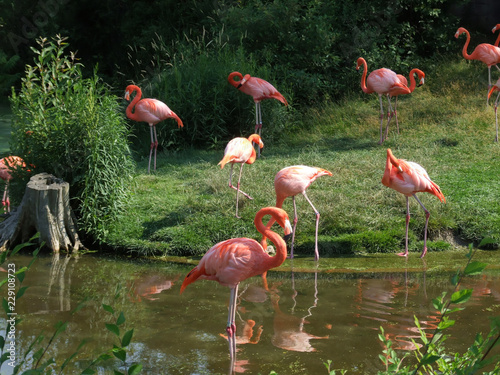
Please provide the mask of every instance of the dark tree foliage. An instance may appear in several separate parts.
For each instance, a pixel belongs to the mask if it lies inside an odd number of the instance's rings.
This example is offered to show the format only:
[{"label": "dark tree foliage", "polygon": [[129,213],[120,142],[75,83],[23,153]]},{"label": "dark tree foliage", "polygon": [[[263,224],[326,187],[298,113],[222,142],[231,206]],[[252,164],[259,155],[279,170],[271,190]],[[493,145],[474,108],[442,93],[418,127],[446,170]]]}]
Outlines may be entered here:
[{"label": "dark tree foliage", "polygon": [[[203,146],[216,144],[222,138],[248,133],[253,122],[252,103],[226,84],[227,74],[234,70],[239,70],[271,81],[288,99],[293,109],[338,99],[358,88],[360,75],[355,69],[355,60],[362,55],[372,69],[385,67],[407,74],[412,67],[424,68],[436,56],[460,52],[453,35],[460,23],[459,15],[471,20],[472,9],[468,0],[361,0],[352,1],[327,0],[227,0],[223,1],[203,0],[91,0],[80,2],[65,0],[4,0],[0,31],[0,47],[10,63],[8,74],[13,76],[24,71],[23,65],[33,59],[29,46],[35,45],[36,36],[68,35],[72,50],[76,50],[89,76],[97,64],[100,76],[113,85],[115,93],[120,95],[130,81],[141,85],[148,96],[164,100],[187,124],[183,132],[167,131],[162,146],[174,148],[188,145]],[[279,105],[269,105],[265,111],[268,122],[292,121],[290,112],[284,117]],[[471,29],[478,41],[493,37]],[[9,60],[15,53],[21,57],[18,61]]]}]

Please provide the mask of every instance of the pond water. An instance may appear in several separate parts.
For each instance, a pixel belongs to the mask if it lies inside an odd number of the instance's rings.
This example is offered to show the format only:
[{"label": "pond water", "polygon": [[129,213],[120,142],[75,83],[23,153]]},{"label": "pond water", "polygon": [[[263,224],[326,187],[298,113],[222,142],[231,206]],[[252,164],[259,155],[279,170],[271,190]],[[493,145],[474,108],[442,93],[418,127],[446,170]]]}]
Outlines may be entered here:
[{"label": "pond water", "polygon": [[[134,333],[126,364],[139,360],[143,365],[143,374],[229,374],[229,357],[225,331],[229,290],[212,281],[199,281],[188,286],[183,294],[179,296],[180,284],[192,266],[133,260],[112,259],[87,255],[73,257],[55,256],[38,258],[26,275],[23,285],[29,287],[24,296],[16,301],[15,311],[22,320],[16,327],[17,357],[21,358],[35,337],[43,333],[46,345],[57,321],[68,321],[67,329],[50,345],[44,358],[54,357],[59,364],[76,351],[82,340],[87,341],[66,373],[74,374],[82,371],[91,360],[117,343],[117,338],[104,327],[117,319],[102,308],[102,304],[111,305],[118,314],[122,310],[127,321],[121,326],[121,334],[133,328]],[[336,274],[281,272],[269,272],[269,291],[263,290],[261,278],[256,277],[241,283],[237,314],[237,373],[268,375],[273,370],[280,374],[327,374],[323,361],[333,360],[332,368],[349,370],[347,374],[371,374],[383,368],[378,355],[382,353],[382,346],[377,336],[381,325],[399,350],[414,350],[411,339],[418,336],[414,324],[414,314],[419,318],[424,329],[430,333],[438,318],[431,301],[445,290],[450,290],[449,275],[426,274],[425,268],[421,272],[405,273],[403,268],[401,273],[365,274]],[[498,316],[500,309],[500,277],[498,272],[465,279],[463,287],[474,288],[474,296],[466,305],[466,309],[454,315],[457,321],[447,345],[451,351],[462,351],[472,344],[476,331],[489,332],[489,316]],[[121,363],[110,359],[97,368],[98,374],[111,374]],[[7,261],[18,269],[30,262],[32,256],[17,256]],[[11,373],[11,368],[5,363],[1,370],[2,375]],[[73,314],[73,310],[86,299],[85,307]],[[0,327],[5,327],[5,318],[1,318]]]}]

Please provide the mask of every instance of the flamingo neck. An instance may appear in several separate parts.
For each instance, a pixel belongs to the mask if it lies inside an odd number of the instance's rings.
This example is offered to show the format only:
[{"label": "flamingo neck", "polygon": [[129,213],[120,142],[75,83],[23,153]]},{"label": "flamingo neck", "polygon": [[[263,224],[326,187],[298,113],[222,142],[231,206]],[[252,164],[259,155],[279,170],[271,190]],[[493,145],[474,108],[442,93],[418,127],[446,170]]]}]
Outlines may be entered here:
[{"label": "flamingo neck", "polygon": [[[266,227],[263,223],[262,220],[265,215],[271,215],[273,219],[277,220],[276,208],[272,207],[268,207],[260,210],[257,214],[255,218],[254,223],[257,229],[263,236],[263,242],[267,237],[275,245],[276,251],[276,255],[268,257],[266,263],[267,269],[274,268],[280,266],[285,260],[287,255],[286,244],[280,235]],[[264,251],[266,250],[264,247]]]},{"label": "flamingo neck", "polygon": [[130,90],[129,95],[133,95],[131,94],[135,92],[137,93],[131,102],[127,107],[126,109],[126,113],[127,117],[131,119],[136,121],[140,121],[137,117],[135,113],[132,112],[137,102],[141,99],[142,95],[142,92],[140,88],[136,86],[132,85],[131,88],[131,92]]},{"label": "flamingo neck", "polygon": [[[494,46],[498,47],[500,42],[500,32],[494,44]],[[496,29],[499,30],[500,30],[500,28]]]},{"label": "flamingo neck", "polygon": [[[228,76],[228,80],[231,85],[236,88],[239,88],[241,80],[243,79],[243,75],[241,73],[237,72],[233,72]],[[235,76],[236,77],[240,79],[237,81],[234,80]]]},{"label": "flamingo neck", "polygon": [[[363,68],[363,73],[361,79],[361,87],[363,92],[367,93],[371,93],[371,91],[367,88],[366,84],[367,68],[367,64],[365,60],[364,59],[360,59],[362,60]],[[359,65],[358,66],[359,68]]]},{"label": "flamingo neck", "polygon": [[462,53],[464,58],[467,59],[471,60],[473,58],[467,52],[468,46],[470,42],[470,33],[466,30],[464,28],[464,32],[466,35],[466,41],[463,48]]}]

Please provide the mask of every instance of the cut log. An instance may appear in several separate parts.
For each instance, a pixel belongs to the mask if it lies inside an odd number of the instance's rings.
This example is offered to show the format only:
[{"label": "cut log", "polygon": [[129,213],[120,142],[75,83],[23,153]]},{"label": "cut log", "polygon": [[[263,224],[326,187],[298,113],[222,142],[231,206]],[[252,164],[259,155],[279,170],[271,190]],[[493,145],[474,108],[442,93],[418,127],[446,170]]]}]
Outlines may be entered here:
[{"label": "cut log", "polygon": [[17,209],[12,211],[8,217],[0,224],[0,251],[4,251],[17,245],[28,241],[36,232],[40,233],[39,240],[55,252],[64,251],[76,251],[83,246],[79,239],[77,231],[76,218],[69,204],[69,183],[47,173],[41,173],[32,177],[28,183],[21,203]]}]

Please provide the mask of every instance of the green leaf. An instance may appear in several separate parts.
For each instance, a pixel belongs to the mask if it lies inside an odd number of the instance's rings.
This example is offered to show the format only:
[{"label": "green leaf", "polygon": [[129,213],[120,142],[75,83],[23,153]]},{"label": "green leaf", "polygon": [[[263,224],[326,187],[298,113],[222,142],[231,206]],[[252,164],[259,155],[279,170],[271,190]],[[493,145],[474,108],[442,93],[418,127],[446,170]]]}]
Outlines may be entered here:
[{"label": "green leaf", "polygon": [[82,375],[91,375],[95,374],[95,371],[89,368],[85,369],[81,374]]},{"label": "green leaf", "polygon": [[112,352],[114,356],[124,362],[125,362],[126,358],[126,351],[122,348],[121,348],[115,346]]},{"label": "green leaf", "polygon": [[28,286],[23,286],[25,287],[21,287],[18,291],[16,295],[16,299],[18,299],[22,297],[27,289],[28,289]]},{"label": "green leaf", "polygon": [[460,303],[464,303],[468,301],[472,295],[473,290],[471,289],[463,289],[453,293],[450,299],[451,302],[459,304]]},{"label": "green leaf", "polygon": [[143,367],[142,364],[138,363],[139,364],[133,364],[133,365],[129,367],[127,374],[130,375],[135,375],[139,374],[142,370]]},{"label": "green leaf", "polygon": [[125,321],[125,317],[123,313],[124,312],[120,312],[119,316],[116,322],[117,325],[120,325],[124,323]]},{"label": "green leaf", "polygon": [[108,330],[113,333],[114,333],[118,338],[120,334],[120,331],[117,325],[114,324],[110,324],[106,323],[105,325]]},{"label": "green leaf", "polygon": [[419,363],[423,366],[430,365],[442,357],[436,355],[426,354]]},{"label": "green leaf", "polygon": [[438,329],[443,330],[452,326],[456,323],[455,322],[454,320],[442,320],[438,325]]},{"label": "green leaf", "polygon": [[484,247],[486,245],[490,244],[494,244],[498,241],[496,241],[492,238],[486,237],[482,239],[482,240],[478,246],[479,247]]},{"label": "green leaf", "polygon": [[104,304],[102,305],[104,310],[112,314],[114,314],[114,310],[111,306]]},{"label": "green leaf", "polygon": [[122,347],[126,347],[130,344],[133,334],[134,329],[130,329],[132,330],[127,331],[124,335],[121,342]]},{"label": "green leaf", "polygon": [[482,273],[482,271],[486,268],[487,264],[486,263],[476,262],[472,262],[468,264],[465,269],[464,272],[465,275],[476,275]]}]

